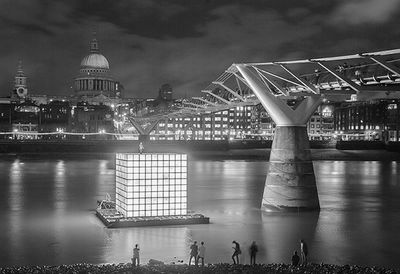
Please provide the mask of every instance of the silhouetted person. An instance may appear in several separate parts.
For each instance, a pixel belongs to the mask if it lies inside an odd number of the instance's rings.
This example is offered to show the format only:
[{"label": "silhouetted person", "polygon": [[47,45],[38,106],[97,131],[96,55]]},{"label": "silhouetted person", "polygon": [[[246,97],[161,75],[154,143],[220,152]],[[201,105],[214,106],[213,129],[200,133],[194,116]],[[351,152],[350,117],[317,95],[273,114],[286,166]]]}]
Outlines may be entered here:
[{"label": "silhouetted person", "polygon": [[134,249],[133,250],[133,255],[132,262],[133,266],[138,266],[140,263],[139,254],[139,250],[140,250],[138,246],[138,244],[136,244]]},{"label": "silhouetted person", "polygon": [[297,253],[297,251],[294,251],[294,253],[292,257],[292,265],[294,266],[298,266],[300,259],[300,258]]},{"label": "silhouetted person", "polygon": [[193,257],[194,258],[196,267],[198,263],[197,259],[198,255],[198,250],[197,241],[193,241],[195,242],[190,246],[191,251],[190,254],[189,265],[191,265],[191,261]]},{"label": "silhouetted person", "polygon": [[139,152],[140,154],[144,152],[144,146],[142,142],[140,142],[139,145]]},{"label": "silhouetted person", "polygon": [[[235,241],[231,242],[236,246],[232,247],[234,250],[234,252],[232,256],[233,262],[235,264],[239,264],[239,256],[241,253],[240,247],[239,243],[238,243]],[[236,257],[236,262],[235,260]]]},{"label": "silhouetted person", "polygon": [[301,262],[303,265],[307,264],[308,247],[304,240],[302,238],[300,242],[301,258]]},{"label": "silhouetted person", "polygon": [[199,248],[198,261],[201,259],[201,263],[203,267],[204,266],[205,250],[204,242],[201,242],[201,244]]},{"label": "silhouetted person", "polygon": [[250,247],[250,264],[251,264],[255,265],[256,263],[256,255],[258,251],[258,246],[257,246],[255,241],[253,241]]}]

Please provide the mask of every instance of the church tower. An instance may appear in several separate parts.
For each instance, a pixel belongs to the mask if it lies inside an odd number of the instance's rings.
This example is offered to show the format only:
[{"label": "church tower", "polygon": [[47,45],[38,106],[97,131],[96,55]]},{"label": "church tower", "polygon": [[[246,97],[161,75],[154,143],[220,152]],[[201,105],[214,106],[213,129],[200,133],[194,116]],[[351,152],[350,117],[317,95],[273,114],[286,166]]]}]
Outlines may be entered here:
[{"label": "church tower", "polygon": [[22,65],[22,61],[19,61],[17,72],[14,78],[14,87],[13,91],[11,95],[11,98],[16,99],[24,99],[26,98],[28,93],[27,84],[27,78],[24,73]]}]

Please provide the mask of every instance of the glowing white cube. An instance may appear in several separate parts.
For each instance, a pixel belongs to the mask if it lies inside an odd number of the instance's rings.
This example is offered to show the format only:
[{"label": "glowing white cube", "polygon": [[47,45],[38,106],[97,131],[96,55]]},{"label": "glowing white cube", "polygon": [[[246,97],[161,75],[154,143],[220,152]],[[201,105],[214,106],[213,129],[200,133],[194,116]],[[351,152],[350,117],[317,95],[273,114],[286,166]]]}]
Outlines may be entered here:
[{"label": "glowing white cube", "polygon": [[126,153],[118,153],[116,156],[116,209],[126,217],[154,217],[183,215],[187,214],[187,154],[148,154]]}]

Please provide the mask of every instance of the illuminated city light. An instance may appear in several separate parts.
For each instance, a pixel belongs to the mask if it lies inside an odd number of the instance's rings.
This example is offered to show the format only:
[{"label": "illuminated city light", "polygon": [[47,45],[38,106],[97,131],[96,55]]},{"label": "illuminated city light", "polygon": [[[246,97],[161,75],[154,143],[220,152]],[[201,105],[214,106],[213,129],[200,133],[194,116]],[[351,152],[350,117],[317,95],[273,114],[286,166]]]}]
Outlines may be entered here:
[{"label": "illuminated city light", "polygon": [[187,154],[138,154],[120,153],[116,155],[116,209],[126,217],[151,217],[172,216],[187,215]]}]

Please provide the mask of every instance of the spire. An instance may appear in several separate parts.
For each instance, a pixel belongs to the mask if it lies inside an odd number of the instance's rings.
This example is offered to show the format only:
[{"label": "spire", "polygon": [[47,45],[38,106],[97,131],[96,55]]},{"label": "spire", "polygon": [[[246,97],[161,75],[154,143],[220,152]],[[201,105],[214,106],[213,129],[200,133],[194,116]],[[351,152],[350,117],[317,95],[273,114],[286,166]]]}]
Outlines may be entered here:
[{"label": "spire", "polygon": [[93,37],[90,43],[90,52],[93,53],[98,53],[99,51],[98,42],[96,38],[96,32],[93,32]]},{"label": "spire", "polygon": [[11,94],[11,98],[21,98],[19,99],[24,98],[26,97],[28,92],[27,85],[27,77],[26,77],[23,69],[22,62],[20,59],[18,62],[17,72],[14,78],[14,89]]},{"label": "spire", "polygon": [[24,77],[25,75],[23,69],[22,60],[19,60],[18,63],[17,72],[16,77]]}]

